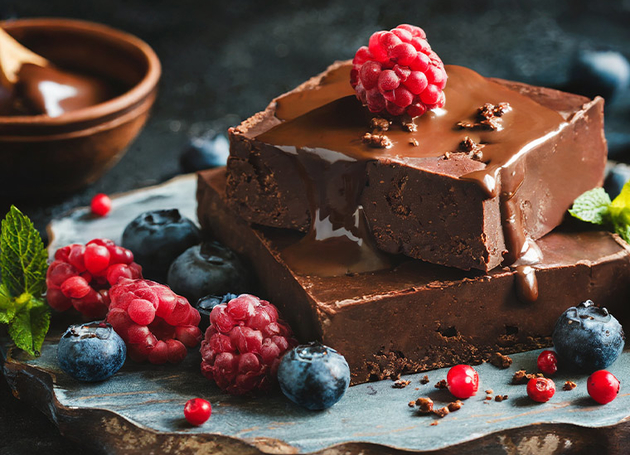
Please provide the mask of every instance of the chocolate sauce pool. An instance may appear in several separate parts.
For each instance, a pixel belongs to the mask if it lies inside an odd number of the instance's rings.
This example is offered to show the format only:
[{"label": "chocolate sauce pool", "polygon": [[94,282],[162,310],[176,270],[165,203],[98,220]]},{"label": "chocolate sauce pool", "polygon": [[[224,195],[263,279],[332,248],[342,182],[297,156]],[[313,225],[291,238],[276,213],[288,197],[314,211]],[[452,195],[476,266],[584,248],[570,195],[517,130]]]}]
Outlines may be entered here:
[{"label": "chocolate sauce pool", "polygon": [[4,95],[0,96],[0,115],[46,115],[50,117],[57,117],[65,113],[96,105],[106,101],[118,95],[121,91],[112,84],[100,79],[90,76],[68,72],[51,66],[43,67],[32,64],[24,64],[18,74],[18,80],[14,88],[14,93],[9,94],[4,90]]},{"label": "chocolate sauce pool", "polygon": [[[371,148],[360,140],[369,129],[370,114],[355,97],[348,81],[349,66],[342,66],[321,83],[318,95],[307,100],[294,93],[278,99],[276,117],[283,122],[256,138],[262,142],[273,144],[294,158],[296,174],[306,182],[309,195],[309,208],[312,221],[310,231],[301,241],[283,252],[286,261],[300,273],[327,276],[351,272],[367,272],[391,267],[391,259],[379,252],[362,226],[366,223],[357,200],[365,183],[366,162],[380,158],[436,158],[456,151],[460,143],[467,137],[482,145],[485,169],[458,177],[478,183],[489,198],[500,198],[504,236],[508,251],[504,264],[514,266],[517,272],[517,289],[524,300],[532,301],[538,298],[534,266],[540,259],[540,253],[533,240],[528,238],[523,227],[522,209],[516,197],[526,171],[521,156],[551,137],[560,133],[567,124],[560,114],[483,77],[471,70],[457,66],[446,66],[449,81],[445,90],[446,104],[444,109],[437,109],[415,119],[416,130],[411,132],[394,127],[385,133],[392,143],[390,148]],[[458,128],[460,122],[474,122],[479,108],[487,103],[495,104],[508,103],[511,109],[498,120],[499,128],[492,130]]]}]

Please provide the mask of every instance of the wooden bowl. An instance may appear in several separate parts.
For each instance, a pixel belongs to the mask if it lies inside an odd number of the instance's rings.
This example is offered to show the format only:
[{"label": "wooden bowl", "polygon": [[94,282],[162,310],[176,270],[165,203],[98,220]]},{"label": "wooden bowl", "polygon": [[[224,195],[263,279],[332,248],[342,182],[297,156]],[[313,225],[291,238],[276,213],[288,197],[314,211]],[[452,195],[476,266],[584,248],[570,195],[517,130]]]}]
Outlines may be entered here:
[{"label": "wooden bowl", "polygon": [[122,87],[121,95],[101,104],[63,114],[54,118],[43,115],[27,116],[0,116],[0,198],[11,200],[36,197],[43,197],[71,192],[95,181],[119,161],[132,141],[138,134],[145,123],[156,96],[161,67],[155,52],[143,41],[131,35],[102,25],[76,20],[41,18],[0,22],[1,27],[23,44],[64,69],[98,76]]}]

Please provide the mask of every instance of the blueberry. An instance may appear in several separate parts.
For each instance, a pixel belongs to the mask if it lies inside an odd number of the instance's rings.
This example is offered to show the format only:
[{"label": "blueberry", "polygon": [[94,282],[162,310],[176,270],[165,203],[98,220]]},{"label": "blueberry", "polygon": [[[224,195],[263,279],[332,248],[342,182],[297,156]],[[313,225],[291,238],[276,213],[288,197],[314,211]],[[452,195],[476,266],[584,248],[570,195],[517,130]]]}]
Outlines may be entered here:
[{"label": "blueberry", "polygon": [[168,270],[172,262],[187,249],[201,242],[201,234],[199,229],[190,219],[183,217],[177,209],[144,212],[127,225],[122,236],[122,246],[132,251],[136,262],[143,266],[143,277],[163,283],[165,282]]},{"label": "blueberry", "polygon": [[111,325],[104,322],[92,322],[81,325],[71,325],[62,336],[58,344],[57,355],[58,362],[62,370],[77,380],[89,382],[95,382],[107,379],[116,373],[124,364],[126,357],[126,347],[124,341],[113,329]]},{"label": "blueberry", "polygon": [[616,101],[627,87],[630,81],[630,64],[626,58],[618,52],[612,51],[593,51],[585,50],[578,53],[571,69],[569,84],[572,90],[590,97],[597,95],[603,96],[609,104]]},{"label": "blueberry", "polygon": [[310,410],[322,410],[330,407],[340,400],[349,386],[350,378],[350,370],[345,358],[333,349],[316,342],[300,345],[285,354],[280,363],[278,370],[278,380],[284,394],[295,403]]},{"label": "blueberry", "polygon": [[210,323],[209,318],[210,313],[214,307],[220,304],[226,303],[233,299],[239,296],[236,294],[228,293],[224,295],[207,295],[199,299],[195,305],[195,307],[201,315],[201,321],[199,327],[204,333]]},{"label": "blueberry", "polygon": [[234,252],[216,241],[212,241],[189,248],[173,262],[168,272],[167,282],[173,291],[185,297],[191,302],[195,302],[202,297],[210,294],[215,295],[222,295],[229,292],[242,293],[248,291],[248,272]]},{"label": "blueberry", "polygon": [[619,195],[623,187],[630,179],[630,166],[625,164],[616,164],[610,168],[604,183],[604,188],[612,200]]},{"label": "blueberry", "polygon": [[205,137],[193,138],[180,156],[180,164],[184,172],[194,172],[202,170],[226,165],[229,154],[229,143],[226,137],[222,135],[217,135],[210,139]]},{"label": "blueberry", "polygon": [[609,367],[615,361],[623,350],[625,337],[620,323],[604,308],[596,307],[592,301],[588,300],[575,307],[571,307],[564,312],[556,323],[553,335],[553,343],[561,365],[569,366],[588,373]]}]

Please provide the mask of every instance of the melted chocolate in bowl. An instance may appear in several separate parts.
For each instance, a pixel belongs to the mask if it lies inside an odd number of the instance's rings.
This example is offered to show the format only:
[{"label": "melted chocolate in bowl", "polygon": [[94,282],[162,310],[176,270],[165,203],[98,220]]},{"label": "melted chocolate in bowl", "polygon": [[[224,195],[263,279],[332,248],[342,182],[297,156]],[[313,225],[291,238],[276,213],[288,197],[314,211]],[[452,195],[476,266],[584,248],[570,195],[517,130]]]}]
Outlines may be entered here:
[{"label": "melted chocolate in bowl", "polygon": [[[358,199],[365,182],[365,167],[369,161],[384,157],[437,157],[457,151],[460,144],[467,138],[483,146],[480,159],[485,165],[484,169],[459,177],[477,183],[489,197],[500,196],[504,235],[508,251],[504,262],[516,266],[519,292],[525,300],[535,300],[537,295],[533,265],[540,259],[535,243],[524,233],[519,205],[512,202],[523,180],[525,170],[519,157],[545,140],[560,133],[567,124],[559,113],[541,105],[529,98],[483,77],[471,70],[457,66],[446,66],[449,81],[445,90],[446,108],[436,110],[414,119],[415,131],[407,131],[394,125],[385,133],[393,145],[388,148],[372,148],[361,141],[362,136],[370,130],[369,123],[372,116],[355,97],[347,79],[348,67],[341,67],[321,84],[321,96],[315,98],[311,106],[304,100],[290,95],[279,99],[276,116],[283,122],[255,139],[274,145],[294,158],[296,174],[307,183],[311,224],[310,232],[297,244],[287,249],[283,254],[292,267],[300,273],[334,277],[342,272],[372,271],[391,267],[391,259],[376,250],[366,230]],[[460,122],[475,123],[480,108],[486,104],[509,103],[509,109],[498,118],[494,129],[462,128]]]},{"label": "melted chocolate in bowl", "polygon": [[24,64],[18,74],[18,81],[15,87],[15,94],[11,101],[10,109],[2,109],[2,111],[8,111],[10,115],[46,115],[50,117],[57,117],[65,113],[97,105],[122,94],[123,90],[115,87],[113,84],[92,76],[77,74],[53,67],[43,67],[32,64]]}]

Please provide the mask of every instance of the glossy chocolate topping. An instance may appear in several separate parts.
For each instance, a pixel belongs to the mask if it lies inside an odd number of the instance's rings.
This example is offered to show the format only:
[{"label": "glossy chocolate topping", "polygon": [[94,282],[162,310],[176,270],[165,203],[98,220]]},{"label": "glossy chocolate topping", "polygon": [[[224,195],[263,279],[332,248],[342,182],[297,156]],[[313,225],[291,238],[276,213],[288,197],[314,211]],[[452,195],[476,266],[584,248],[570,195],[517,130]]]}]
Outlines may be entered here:
[{"label": "glossy chocolate topping", "polygon": [[38,66],[33,64],[24,64],[18,74],[18,81],[15,86],[12,96],[0,96],[0,112],[4,115],[47,115],[51,117],[57,117],[65,113],[96,105],[106,101],[117,95],[119,91],[111,84],[91,76],[77,74],[61,70],[51,66],[47,67]]},{"label": "glossy chocolate topping", "polygon": [[[311,245],[300,249],[317,251],[328,239],[353,242],[366,255],[379,258],[379,254],[372,251],[369,236],[361,232],[361,209],[358,205],[358,197],[365,182],[365,167],[367,162],[381,158],[412,158],[439,157],[458,152],[462,143],[471,140],[482,148],[479,156],[484,165],[482,170],[455,176],[478,183],[489,198],[500,196],[504,233],[509,253],[505,263],[519,265],[519,283],[527,300],[535,300],[535,277],[531,266],[537,262],[537,248],[525,237],[518,205],[510,202],[521,185],[525,171],[520,156],[563,129],[567,123],[559,113],[541,105],[529,98],[483,77],[471,70],[457,66],[446,66],[449,79],[445,90],[446,108],[436,110],[414,119],[415,131],[408,131],[394,124],[385,134],[391,143],[390,147],[375,149],[362,141],[373,116],[359,103],[347,81],[350,67],[346,64],[333,71],[319,84],[317,95],[305,98],[299,93],[291,93],[277,100],[276,116],[282,123],[255,138],[264,143],[268,143],[294,157],[296,173],[307,183],[311,217],[311,231],[302,241]],[[462,124],[475,124],[481,107],[489,103],[496,106],[506,103],[510,106],[495,120],[495,128],[463,128]],[[334,275],[340,271],[310,266],[312,256],[290,254],[288,259],[294,269],[303,273]],[[330,265],[355,263],[356,253],[351,260],[346,254],[339,254],[329,260]],[[389,267],[388,261],[376,260],[364,268],[374,270]],[[323,230],[321,220],[328,220],[330,226]]]}]

